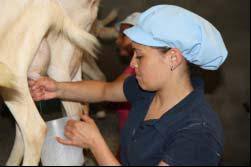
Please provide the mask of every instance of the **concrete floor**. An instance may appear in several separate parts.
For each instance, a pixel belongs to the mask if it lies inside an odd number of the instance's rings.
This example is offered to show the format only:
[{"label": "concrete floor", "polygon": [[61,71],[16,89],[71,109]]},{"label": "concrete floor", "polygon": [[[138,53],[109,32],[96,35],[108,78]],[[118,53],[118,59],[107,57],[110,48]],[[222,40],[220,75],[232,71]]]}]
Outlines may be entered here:
[{"label": "concrete floor", "polygon": [[[121,9],[120,19],[134,11],[141,11],[154,4],[166,3],[179,5],[192,10],[211,21],[222,33],[227,47],[229,51],[229,56],[226,62],[218,72],[204,72],[203,75],[205,77],[207,97],[215,110],[220,116],[225,132],[225,147],[222,165],[250,165],[250,20],[250,0],[219,0],[215,1],[203,0],[182,0],[178,1],[174,0],[116,0],[105,0],[101,6],[101,17],[107,14],[110,9],[117,7]],[[99,61],[99,65],[109,79],[107,80],[112,80],[120,74],[125,65],[121,63],[114,49],[113,42],[105,42]],[[4,165],[6,161],[13,144],[14,132],[14,122],[6,111],[0,114],[0,165]],[[96,120],[111,148],[116,152],[119,141],[117,125],[116,113],[110,111],[106,120]],[[47,120],[51,120],[60,117],[61,113],[52,107],[48,111],[44,111],[42,115]],[[90,159],[87,164],[95,164]],[[51,105],[48,101],[47,106],[53,106]]]}]

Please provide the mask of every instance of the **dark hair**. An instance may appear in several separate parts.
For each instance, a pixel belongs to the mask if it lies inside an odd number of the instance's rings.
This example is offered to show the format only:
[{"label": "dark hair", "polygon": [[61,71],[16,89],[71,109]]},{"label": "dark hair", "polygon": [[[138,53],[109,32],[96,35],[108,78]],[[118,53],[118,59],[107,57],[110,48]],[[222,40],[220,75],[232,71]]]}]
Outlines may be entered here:
[{"label": "dark hair", "polygon": [[[132,25],[127,23],[123,23],[120,25],[119,32],[122,36],[126,36],[124,33],[125,30],[130,28],[134,26]],[[123,24],[123,28],[122,26]]]}]

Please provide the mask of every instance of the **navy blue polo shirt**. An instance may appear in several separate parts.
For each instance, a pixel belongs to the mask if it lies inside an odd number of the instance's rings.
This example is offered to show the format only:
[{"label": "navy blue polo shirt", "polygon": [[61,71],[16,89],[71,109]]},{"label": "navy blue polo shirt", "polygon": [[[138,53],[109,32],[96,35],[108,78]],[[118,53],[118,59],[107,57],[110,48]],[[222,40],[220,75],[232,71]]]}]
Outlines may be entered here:
[{"label": "navy blue polo shirt", "polygon": [[139,86],[135,76],[131,76],[124,82],[124,93],[129,102],[132,104],[132,110],[129,114],[128,120],[121,134],[121,161],[122,165],[137,165],[144,166],[157,165],[162,161],[170,165],[218,165],[223,151],[223,130],[217,115],[211,108],[206,101],[204,95],[200,82],[195,80],[193,83],[195,89],[179,103],[167,112],[158,120],[154,120],[144,121],[151,103],[155,94],[154,92],[143,91]]}]

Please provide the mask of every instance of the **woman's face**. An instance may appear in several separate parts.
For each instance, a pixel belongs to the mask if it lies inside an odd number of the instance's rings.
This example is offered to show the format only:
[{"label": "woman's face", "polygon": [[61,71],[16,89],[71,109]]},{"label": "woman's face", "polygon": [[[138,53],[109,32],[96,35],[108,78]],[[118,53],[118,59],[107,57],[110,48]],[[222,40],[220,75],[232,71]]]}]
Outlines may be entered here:
[{"label": "woman's face", "polygon": [[157,49],[151,47],[145,46],[139,44],[133,43],[134,55],[131,62],[131,65],[134,69],[135,67],[136,77],[138,81],[138,82],[142,89],[149,91],[157,91],[161,89],[165,84],[170,73],[169,63],[167,57],[165,57],[169,55],[161,52]]},{"label": "woman's face", "polygon": [[118,45],[119,51],[121,56],[132,56],[133,53],[132,48],[132,41],[123,33],[124,31],[125,30],[131,27],[132,27],[132,25],[126,24],[121,24],[120,29],[119,35],[116,41],[117,47]]}]

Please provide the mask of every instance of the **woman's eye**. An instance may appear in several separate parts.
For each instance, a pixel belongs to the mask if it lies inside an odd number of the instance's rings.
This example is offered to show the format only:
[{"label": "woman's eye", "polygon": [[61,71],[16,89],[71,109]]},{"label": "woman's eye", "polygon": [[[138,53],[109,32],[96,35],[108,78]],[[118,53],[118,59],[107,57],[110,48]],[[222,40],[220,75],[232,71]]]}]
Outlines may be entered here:
[{"label": "woman's eye", "polygon": [[140,60],[141,58],[142,60],[142,56],[136,56],[136,59]]},{"label": "woman's eye", "polygon": [[139,53],[135,48],[134,50],[135,58],[138,60],[142,59],[143,57],[142,53]]}]

